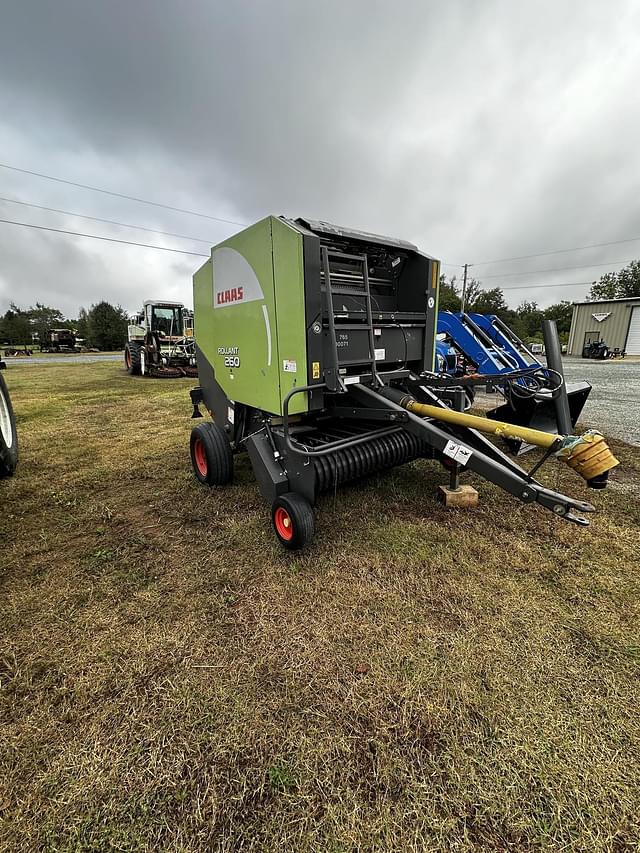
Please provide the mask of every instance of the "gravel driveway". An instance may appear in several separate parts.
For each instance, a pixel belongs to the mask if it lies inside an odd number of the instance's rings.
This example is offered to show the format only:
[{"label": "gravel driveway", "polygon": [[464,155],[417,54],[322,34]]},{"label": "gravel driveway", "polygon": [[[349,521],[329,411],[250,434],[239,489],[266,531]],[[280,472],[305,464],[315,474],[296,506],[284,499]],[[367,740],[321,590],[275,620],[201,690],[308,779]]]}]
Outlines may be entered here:
[{"label": "gravel driveway", "polygon": [[37,356],[31,357],[6,357],[4,360],[8,366],[19,365],[64,364],[71,364],[78,363],[80,364],[107,361],[123,361],[124,357],[123,354],[110,354],[90,353],[77,355],[63,354],[57,356],[41,357]]},{"label": "gravel driveway", "polygon": [[592,389],[580,419],[581,423],[600,430],[605,436],[610,435],[640,447],[640,361],[616,360],[599,361],[576,358],[568,358],[564,360],[565,376],[568,382],[584,379],[591,383]]},{"label": "gravel driveway", "polygon": [[[607,435],[623,440],[633,445],[640,446],[640,361],[618,360],[599,361],[577,358],[565,357],[563,361],[565,377],[568,383],[584,380],[588,381],[593,387],[579,420],[582,427],[595,428]],[[491,395],[479,394],[476,398],[476,404],[481,408],[491,409],[503,401],[498,393]]]}]

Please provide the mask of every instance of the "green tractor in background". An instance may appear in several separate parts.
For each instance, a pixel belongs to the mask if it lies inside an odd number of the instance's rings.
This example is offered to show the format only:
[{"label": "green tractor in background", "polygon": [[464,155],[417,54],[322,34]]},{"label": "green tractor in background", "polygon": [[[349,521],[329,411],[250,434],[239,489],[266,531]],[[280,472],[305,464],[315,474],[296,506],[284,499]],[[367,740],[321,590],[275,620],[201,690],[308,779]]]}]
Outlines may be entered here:
[{"label": "green tractor in background", "polygon": [[142,310],[130,318],[128,328],[128,338],[124,354],[125,366],[129,374],[166,378],[197,377],[193,314],[182,303],[148,300],[144,302]]}]

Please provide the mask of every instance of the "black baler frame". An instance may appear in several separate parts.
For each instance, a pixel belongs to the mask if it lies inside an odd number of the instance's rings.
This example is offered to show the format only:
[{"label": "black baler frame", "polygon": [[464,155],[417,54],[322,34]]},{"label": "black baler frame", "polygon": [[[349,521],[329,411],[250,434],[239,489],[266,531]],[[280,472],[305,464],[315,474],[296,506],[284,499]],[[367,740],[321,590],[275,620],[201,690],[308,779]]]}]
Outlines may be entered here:
[{"label": "black baler frame", "polygon": [[[416,436],[425,446],[424,456],[443,458],[445,450],[451,441],[471,452],[464,468],[475,472],[516,497],[524,503],[537,503],[561,517],[582,525],[589,524],[585,518],[573,514],[573,510],[586,513],[595,511],[592,505],[546,488],[476,430],[454,427],[412,414],[385,395],[386,384],[379,391],[364,383],[350,384],[346,391],[336,395],[340,414],[344,409],[350,418],[375,419],[387,420],[391,425],[367,432],[355,438],[346,438],[328,443],[320,449],[312,449],[297,441],[292,431],[288,407],[293,395],[311,390],[306,386],[293,389],[284,400],[282,425],[271,428],[278,458],[284,459],[285,467],[294,459],[303,465],[314,457],[325,456],[369,442],[373,439],[398,431],[407,431]],[[407,377],[406,384],[416,398],[444,407],[442,401],[417,377]],[[282,492],[282,476],[273,477],[274,469],[256,472],[265,493],[274,496]],[[294,482],[291,490],[296,491]],[[333,411],[330,405],[326,411]],[[268,483],[271,478],[271,489]]]}]

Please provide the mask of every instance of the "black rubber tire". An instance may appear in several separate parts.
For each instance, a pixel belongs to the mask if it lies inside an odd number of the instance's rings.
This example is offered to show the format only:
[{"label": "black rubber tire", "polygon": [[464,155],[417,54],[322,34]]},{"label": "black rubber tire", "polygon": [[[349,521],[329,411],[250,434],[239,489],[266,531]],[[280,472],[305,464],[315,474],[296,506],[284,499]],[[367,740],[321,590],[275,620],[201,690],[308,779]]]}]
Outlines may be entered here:
[{"label": "black rubber tire", "polygon": [[125,367],[130,375],[140,375],[141,371],[140,354],[140,344],[136,342],[128,342],[125,346]]},{"label": "black rubber tire", "polygon": [[3,377],[0,373],[0,477],[7,477],[14,474],[18,461],[18,442],[14,412],[8,390]]},{"label": "black rubber tire", "polygon": [[465,395],[465,399],[464,410],[465,412],[472,408],[475,400],[475,389],[472,387],[466,387],[464,390]]},{"label": "black rubber tire", "polygon": [[169,367],[160,367],[152,366],[146,375],[150,376],[151,378],[164,379],[170,379],[183,378],[184,374],[179,368]]},{"label": "black rubber tire", "polygon": [[162,363],[161,356],[161,345],[159,336],[157,332],[150,332],[145,335],[144,342],[145,351],[147,358],[147,366],[150,371],[153,366],[159,367]]},{"label": "black rubber tire", "polygon": [[233,455],[228,436],[220,426],[210,421],[199,424],[192,429],[190,441],[190,451],[192,466],[196,477],[201,483],[211,486],[221,486],[230,483],[233,478]]},{"label": "black rubber tire", "polygon": [[[272,522],[277,538],[284,547],[289,550],[299,550],[309,545],[314,536],[315,524],[313,508],[307,499],[296,493],[291,492],[280,496],[272,503]],[[277,518],[278,511],[283,511],[288,515],[290,523],[291,533],[289,537],[282,535]]]}]

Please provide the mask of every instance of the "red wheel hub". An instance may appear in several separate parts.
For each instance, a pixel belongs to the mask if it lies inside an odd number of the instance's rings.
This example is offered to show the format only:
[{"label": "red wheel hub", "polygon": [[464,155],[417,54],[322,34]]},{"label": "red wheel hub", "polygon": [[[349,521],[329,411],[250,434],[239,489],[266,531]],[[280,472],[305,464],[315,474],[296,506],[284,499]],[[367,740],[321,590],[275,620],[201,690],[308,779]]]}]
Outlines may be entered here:
[{"label": "red wheel hub", "polygon": [[277,533],[284,541],[290,541],[293,536],[293,525],[292,520],[288,512],[283,507],[278,507],[275,512],[274,521]]},{"label": "red wheel hub", "polygon": [[204,445],[200,438],[196,438],[194,442],[194,461],[199,474],[204,477],[206,477],[208,469],[207,460]]},{"label": "red wheel hub", "polygon": [[127,349],[125,352],[125,363],[127,368],[130,369],[131,367],[131,358],[130,351]]}]

